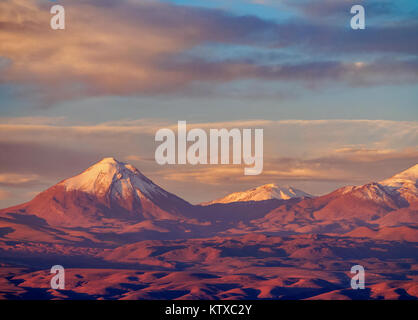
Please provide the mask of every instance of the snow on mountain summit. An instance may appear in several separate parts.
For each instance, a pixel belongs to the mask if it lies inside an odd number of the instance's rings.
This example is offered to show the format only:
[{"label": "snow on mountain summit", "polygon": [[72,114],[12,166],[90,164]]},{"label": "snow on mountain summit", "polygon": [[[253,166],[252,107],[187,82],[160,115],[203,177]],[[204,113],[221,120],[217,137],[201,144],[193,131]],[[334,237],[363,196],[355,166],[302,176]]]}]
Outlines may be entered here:
[{"label": "snow on mountain summit", "polygon": [[66,191],[81,191],[98,196],[104,196],[110,192],[112,196],[116,196],[124,198],[134,196],[138,194],[138,190],[146,196],[152,196],[156,193],[163,194],[167,193],[157,186],[137,169],[131,165],[126,163],[120,162],[113,158],[105,158],[81,173],[81,174],[63,181],[59,184],[65,186]]},{"label": "snow on mountain summit", "polygon": [[298,189],[294,188],[290,186],[286,186],[282,187],[275,184],[268,184],[254,189],[255,193],[254,198],[257,199],[263,198],[270,199],[276,199],[287,200],[293,198],[313,197],[311,195]]},{"label": "snow on mountain summit", "polygon": [[417,164],[412,167],[398,174],[397,174],[390,178],[382,181],[379,183],[386,186],[399,187],[405,183],[409,183],[416,184],[418,180],[418,164]]},{"label": "snow on mountain summit", "polygon": [[261,201],[274,199],[285,200],[296,198],[313,197],[311,195],[295,188],[288,186],[283,187],[276,184],[267,184],[252,189],[241,192],[236,192],[226,196],[226,197],[203,204],[204,205],[208,205],[218,203],[246,202],[251,201]]},{"label": "snow on mountain summit", "polygon": [[385,187],[388,192],[395,193],[399,195],[403,198],[409,201],[416,201],[418,198],[418,163],[412,167],[388,179],[381,181],[380,184]]},{"label": "snow on mountain summit", "polygon": [[110,219],[113,223],[138,222],[146,220],[174,220],[183,219],[183,213],[190,209],[191,205],[186,201],[166,191],[154,183],[133,166],[126,163],[120,162],[113,158],[105,158],[78,175],[63,181],[42,192],[29,202],[12,208],[17,212],[26,212],[44,219],[50,224],[56,226],[72,226],[105,225]]}]

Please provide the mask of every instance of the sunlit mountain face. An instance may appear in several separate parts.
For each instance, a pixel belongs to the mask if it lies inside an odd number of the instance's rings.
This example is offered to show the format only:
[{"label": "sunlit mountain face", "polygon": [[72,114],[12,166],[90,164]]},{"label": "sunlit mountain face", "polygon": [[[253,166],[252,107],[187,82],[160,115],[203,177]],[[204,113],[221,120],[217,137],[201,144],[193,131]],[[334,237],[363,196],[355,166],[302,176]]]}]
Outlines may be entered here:
[{"label": "sunlit mountain face", "polygon": [[[134,1],[0,0],[0,299],[385,299],[418,299],[418,202],[417,198],[418,148],[418,44],[418,4],[409,0],[330,1],[168,0]],[[51,288],[51,266],[63,266],[66,276],[65,290]],[[353,290],[351,267],[362,266],[366,276],[366,289]]]},{"label": "sunlit mountain face", "polygon": [[[110,158],[105,158],[78,175],[65,180],[39,194],[30,202],[0,211],[2,273],[10,279],[2,286],[3,298],[23,298],[42,288],[42,298],[55,298],[45,281],[49,260],[65,261],[69,272],[70,286],[61,298],[159,299],[219,299],[231,297],[242,299],[263,299],[282,298],[287,299],[382,298],[405,298],[403,291],[413,298],[416,283],[408,279],[394,281],[393,277],[414,277],[415,272],[409,267],[416,263],[415,251],[418,240],[417,208],[418,204],[416,165],[379,183],[345,187],[320,197],[313,197],[291,187],[280,188],[272,184],[227,196],[227,201],[215,201],[203,205],[192,205],[156,185],[132,165]],[[361,259],[373,273],[367,297],[347,291],[344,275],[353,259]],[[399,266],[390,274],[380,268]],[[285,193],[292,193],[295,197],[279,197]],[[26,267],[27,262],[35,263],[36,267]]]}]

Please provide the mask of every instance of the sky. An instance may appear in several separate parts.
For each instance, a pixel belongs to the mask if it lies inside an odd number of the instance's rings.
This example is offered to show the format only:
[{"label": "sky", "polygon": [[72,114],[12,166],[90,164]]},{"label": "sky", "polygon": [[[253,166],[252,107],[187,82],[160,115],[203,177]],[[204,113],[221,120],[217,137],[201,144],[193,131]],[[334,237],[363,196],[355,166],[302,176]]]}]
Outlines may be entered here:
[{"label": "sky", "polygon": [[[418,163],[418,2],[411,0],[322,0],[119,0],[50,1],[46,0],[0,0],[0,208],[30,200],[36,194],[61,180],[78,173],[102,158],[110,156],[132,164],[159,185],[193,203],[219,198],[229,193],[268,183],[294,186],[316,195],[324,194],[344,185],[356,185],[383,179]],[[158,166],[154,159],[156,130],[168,127],[175,128],[179,120],[186,120],[190,128],[264,128],[264,173],[258,176],[245,177],[241,166]],[[50,7],[55,4],[63,5],[66,11],[66,30],[50,30]],[[351,6],[362,4],[366,12],[366,30],[351,30]]]}]

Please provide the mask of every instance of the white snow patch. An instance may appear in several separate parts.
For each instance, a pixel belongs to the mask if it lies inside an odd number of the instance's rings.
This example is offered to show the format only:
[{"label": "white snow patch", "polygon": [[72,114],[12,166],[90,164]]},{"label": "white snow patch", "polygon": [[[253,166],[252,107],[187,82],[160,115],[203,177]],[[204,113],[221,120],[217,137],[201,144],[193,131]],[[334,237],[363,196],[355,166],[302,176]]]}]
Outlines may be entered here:
[{"label": "white snow patch", "polygon": [[65,186],[67,192],[76,190],[99,196],[109,195],[120,199],[124,199],[132,197],[138,197],[138,191],[146,196],[151,198],[155,195],[160,195],[168,196],[167,192],[160,188],[147,178],[138,170],[130,164],[126,164],[118,161],[113,158],[105,158],[79,175],[63,181],[59,184]]},{"label": "white snow patch", "polygon": [[274,199],[285,200],[295,198],[312,197],[311,195],[306,193],[302,191],[289,186],[281,187],[275,184],[269,184],[254,188],[246,191],[233,193],[225,197],[205,204],[224,203],[240,202],[255,201],[261,201]]}]

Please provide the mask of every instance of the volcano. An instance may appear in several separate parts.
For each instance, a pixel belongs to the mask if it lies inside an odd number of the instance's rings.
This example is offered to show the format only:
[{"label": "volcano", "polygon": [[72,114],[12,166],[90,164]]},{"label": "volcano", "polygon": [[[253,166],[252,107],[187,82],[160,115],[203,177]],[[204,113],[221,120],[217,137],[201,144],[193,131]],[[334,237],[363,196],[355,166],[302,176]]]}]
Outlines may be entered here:
[{"label": "volcano", "polygon": [[63,181],[41,193],[30,202],[0,211],[2,213],[30,214],[43,219],[51,226],[73,227],[80,226],[86,227],[103,225],[118,222],[126,222],[135,223],[147,220],[179,220],[183,218],[182,213],[190,209],[191,205],[184,200],[166,191],[154,183],[133,166],[119,161],[113,158],[105,158],[80,174]]}]

